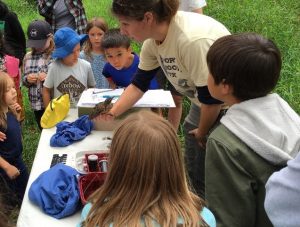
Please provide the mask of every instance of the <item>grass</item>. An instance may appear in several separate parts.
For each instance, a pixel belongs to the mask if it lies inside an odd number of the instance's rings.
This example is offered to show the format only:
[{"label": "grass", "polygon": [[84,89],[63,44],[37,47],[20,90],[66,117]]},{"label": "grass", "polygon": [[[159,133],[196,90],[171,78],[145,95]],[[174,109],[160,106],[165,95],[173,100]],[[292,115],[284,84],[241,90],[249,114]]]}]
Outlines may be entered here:
[{"label": "grass", "polygon": [[[258,0],[207,0],[208,6],[205,8],[204,13],[222,22],[232,33],[247,32],[254,32],[259,33],[275,41],[282,53],[283,61],[283,66],[280,80],[275,90],[295,109],[297,113],[300,113],[300,46],[299,42],[300,38],[300,0],[266,0],[262,1]],[[23,133],[24,159],[30,170],[37,147],[40,133],[36,126],[33,114],[28,104],[27,89],[22,88],[26,111],[26,118],[23,124]],[[20,20],[25,32],[28,25],[32,20],[40,17],[35,6],[35,0],[30,0],[26,1],[22,0],[6,0],[6,2],[12,10],[18,14]],[[109,9],[112,0],[93,1],[95,0],[85,0],[84,4],[88,18],[99,16],[104,17],[108,23],[110,27],[117,27],[118,23],[112,16]],[[185,116],[189,108],[189,102],[185,99],[183,116]],[[133,49],[138,53],[140,49],[140,45],[135,43]]]}]

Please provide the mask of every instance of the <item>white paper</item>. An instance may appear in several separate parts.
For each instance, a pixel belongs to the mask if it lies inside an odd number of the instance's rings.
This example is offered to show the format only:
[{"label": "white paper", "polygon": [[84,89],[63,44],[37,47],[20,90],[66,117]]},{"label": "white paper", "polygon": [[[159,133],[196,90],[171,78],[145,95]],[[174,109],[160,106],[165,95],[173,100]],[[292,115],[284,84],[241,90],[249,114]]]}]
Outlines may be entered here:
[{"label": "white paper", "polygon": [[[97,103],[105,101],[106,98],[110,97],[114,97],[112,102],[115,103],[121,95],[123,93],[124,89],[117,89],[113,90],[109,89],[88,89],[83,92],[77,105],[79,107],[92,107],[96,105]],[[175,104],[170,91],[169,91],[158,89],[156,90],[148,90],[143,96],[134,106],[135,107],[167,107],[165,108],[175,107]]]}]

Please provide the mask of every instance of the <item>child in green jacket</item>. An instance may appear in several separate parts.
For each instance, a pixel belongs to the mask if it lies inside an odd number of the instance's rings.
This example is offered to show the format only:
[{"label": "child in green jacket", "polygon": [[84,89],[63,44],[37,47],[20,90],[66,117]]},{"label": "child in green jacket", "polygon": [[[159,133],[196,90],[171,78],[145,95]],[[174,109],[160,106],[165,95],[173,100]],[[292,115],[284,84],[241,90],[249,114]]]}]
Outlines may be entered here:
[{"label": "child in green jacket", "polygon": [[222,117],[220,125],[216,127],[209,137],[207,143],[205,166],[205,189],[208,206],[216,216],[218,226],[253,227],[273,226],[264,211],[265,184],[271,174],[275,171],[286,165],[287,161],[295,157],[300,148],[300,118],[290,106],[277,94],[271,92],[275,87],[280,76],[281,64],[281,56],[279,50],[273,42],[257,34],[244,33],[222,37],[212,45],[207,54],[207,62],[209,70],[208,85],[210,93],[213,97],[226,103],[229,107],[226,115]]}]

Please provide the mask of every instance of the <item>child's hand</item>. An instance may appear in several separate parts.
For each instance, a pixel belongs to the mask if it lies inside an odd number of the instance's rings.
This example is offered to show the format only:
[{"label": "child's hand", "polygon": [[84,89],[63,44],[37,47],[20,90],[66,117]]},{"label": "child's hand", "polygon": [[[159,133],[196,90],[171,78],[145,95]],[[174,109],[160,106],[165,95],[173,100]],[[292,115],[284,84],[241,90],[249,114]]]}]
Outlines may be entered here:
[{"label": "child's hand", "polygon": [[4,133],[0,132],[0,141],[2,141],[2,142],[6,139],[6,135]]},{"label": "child's hand", "polygon": [[40,81],[44,81],[47,75],[45,72],[41,72],[39,73],[38,74],[38,80]]},{"label": "child's hand", "polygon": [[21,106],[17,103],[14,104],[9,106],[12,110],[15,110],[18,114],[21,110]]},{"label": "child's hand", "polygon": [[7,175],[10,179],[16,179],[20,174],[20,172],[15,166],[8,164],[4,169]]},{"label": "child's hand", "polygon": [[33,74],[29,74],[27,77],[27,80],[28,82],[33,84],[37,82],[38,78],[38,74],[34,73]]}]

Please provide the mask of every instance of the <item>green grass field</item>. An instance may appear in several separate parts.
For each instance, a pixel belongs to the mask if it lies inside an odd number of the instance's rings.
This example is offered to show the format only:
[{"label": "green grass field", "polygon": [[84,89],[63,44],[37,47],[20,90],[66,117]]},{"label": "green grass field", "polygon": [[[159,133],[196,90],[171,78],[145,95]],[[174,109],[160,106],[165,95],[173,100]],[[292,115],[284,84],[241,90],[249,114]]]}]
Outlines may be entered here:
[{"label": "green grass field", "polygon": [[[274,40],[281,50],[283,59],[283,67],[280,81],[275,90],[300,114],[300,1],[298,0],[239,0],[207,0],[208,6],[204,9],[204,13],[222,22],[232,33],[247,32],[256,32]],[[28,105],[27,88],[22,88],[23,96],[26,108],[26,119],[23,125],[23,130],[24,158],[30,170],[32,163],[38,143],[40,133],[36,127],[33,115]],[[17,13],[23,27],[25,32],[28,25],[34,18],[41,18],[38,14],[34,0],[5,0],[10,8]],[[84,0],[84,4],[88,18],[99,16],[104,17],[108,23],[110,27],[118,27],[117,22],[110,13],[110,8],[111,0],[104,0],[100,1],[90,0]],[[184,116],[190,104],[186,101],[184,104]],[[139,52],[139,44],[134,44],[134,50]]]}]

